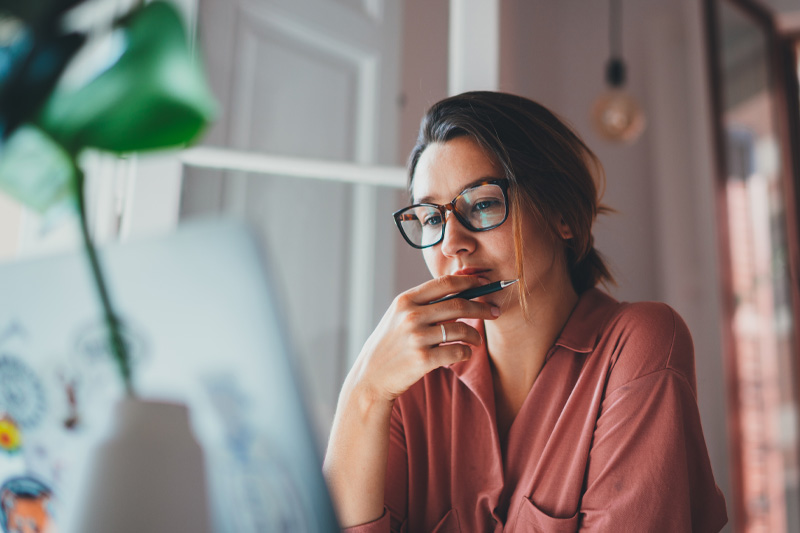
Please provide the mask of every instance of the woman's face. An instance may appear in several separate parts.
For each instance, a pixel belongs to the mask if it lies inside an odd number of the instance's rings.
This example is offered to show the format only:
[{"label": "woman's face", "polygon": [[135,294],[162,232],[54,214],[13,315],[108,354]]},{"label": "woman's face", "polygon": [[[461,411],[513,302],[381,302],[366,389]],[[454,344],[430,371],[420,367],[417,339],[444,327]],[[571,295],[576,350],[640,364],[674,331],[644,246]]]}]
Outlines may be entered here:
[{"label": "woman's face", "polygon": [[[513,232],[514,217],[522,216],[523,266],[526,277],[528,294],[535,297],[536,293],[564,280],[566,271],[563,248],[559,243],[558,249],[546,230],[529,214],[521,214],[510,211],[507,221],[495,229],[476,233],[466,228],[448,211],[443,241],[436,245],[422,250],[428,268],[434,277],[451,274],[477,275],[487,283],[500,280],[512,280],[517,278]],[[462,192],[477,182],[505,177],[499,164],[470,137],[462,136],[443,143],[431,143],[421,154],[415,170],[412,190],[414,203],[447,204]],[[500,306],[505,310],[518,305],[517,291],[520,287],[516,284],[511,288],[483,297],[484,301]]]}]

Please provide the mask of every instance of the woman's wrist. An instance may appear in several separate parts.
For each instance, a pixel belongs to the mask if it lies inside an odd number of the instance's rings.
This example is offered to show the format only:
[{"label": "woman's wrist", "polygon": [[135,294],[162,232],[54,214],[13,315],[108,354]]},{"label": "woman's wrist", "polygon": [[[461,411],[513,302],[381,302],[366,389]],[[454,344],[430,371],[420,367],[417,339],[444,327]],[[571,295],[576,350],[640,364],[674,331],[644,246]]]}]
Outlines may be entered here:
[{"label": "woman's wrist", "polygon": [[363,423],[367,423],[371,420],[378,419],[383,420],[387,419],[390,414],[395,400],[386,398],[384,395],[380,394],[376,388],[370,384],[362,380],[351,380],[348,378],[343,387],[340,399],[340,407],[353,414]]}]

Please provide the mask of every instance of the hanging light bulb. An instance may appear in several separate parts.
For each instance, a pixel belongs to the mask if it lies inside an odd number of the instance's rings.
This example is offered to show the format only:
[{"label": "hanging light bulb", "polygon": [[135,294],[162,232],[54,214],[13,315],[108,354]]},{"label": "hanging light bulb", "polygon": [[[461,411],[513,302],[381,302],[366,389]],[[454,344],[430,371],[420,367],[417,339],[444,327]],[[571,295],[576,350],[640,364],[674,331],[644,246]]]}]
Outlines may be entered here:
[{"label": "hanging light bulb", "polygon": [[645,126],[645,117],[640,107],[634,98],[624,89],[625,79],[625,65],[621,57],[620,46],[620,12],[618,0],[610,0],[610,12],[609,35],[611,55],[606,67],[606,80],[609,86],[608,90],[597,98],[592,108],[592,121],[598,133],[604,138],[612,141],[633,142],[641,135]]}]

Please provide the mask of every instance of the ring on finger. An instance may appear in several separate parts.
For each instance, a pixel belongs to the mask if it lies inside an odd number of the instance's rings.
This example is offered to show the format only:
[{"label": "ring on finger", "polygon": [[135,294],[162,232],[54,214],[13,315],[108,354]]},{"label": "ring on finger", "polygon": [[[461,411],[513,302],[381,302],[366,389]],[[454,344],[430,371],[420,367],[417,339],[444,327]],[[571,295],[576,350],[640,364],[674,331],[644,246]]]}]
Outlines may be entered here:
[{"label": "ring on finger", "polygon": [[440,324],[441,329],[442,333],[442,343],[446,343],[447,341],[447,335],[446,330],[444,324]]}]

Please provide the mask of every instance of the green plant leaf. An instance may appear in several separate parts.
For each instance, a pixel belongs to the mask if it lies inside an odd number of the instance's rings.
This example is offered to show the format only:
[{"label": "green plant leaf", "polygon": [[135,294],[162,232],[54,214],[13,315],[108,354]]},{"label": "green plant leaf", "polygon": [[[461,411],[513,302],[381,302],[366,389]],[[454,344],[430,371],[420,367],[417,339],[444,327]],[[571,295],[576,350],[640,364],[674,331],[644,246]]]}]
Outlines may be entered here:
[{"label": "green plant leaf", "polygon": [[5,142],[0,153],[0,188],[23,204],[41,213],[45,213],[52,208],[70,203],[74,204],[75,197],[74,182],[74,167],[69,156],[61,147],[42,131],[30,125],[26,125],[17,129]]},{"label": "green plant leaf", "polygon": [[117,30],[123,32],[126,48],[116,63],[76,90],[58,86],[39,117],[39,125],[73,153],[91,147],[118,153],[142,151],[184,145],[196,138],[213,117],[216,107],[198,60],[191,56],[179,15],[172,5],[164,2],[153,2],[133,12],[124,19]]}]

